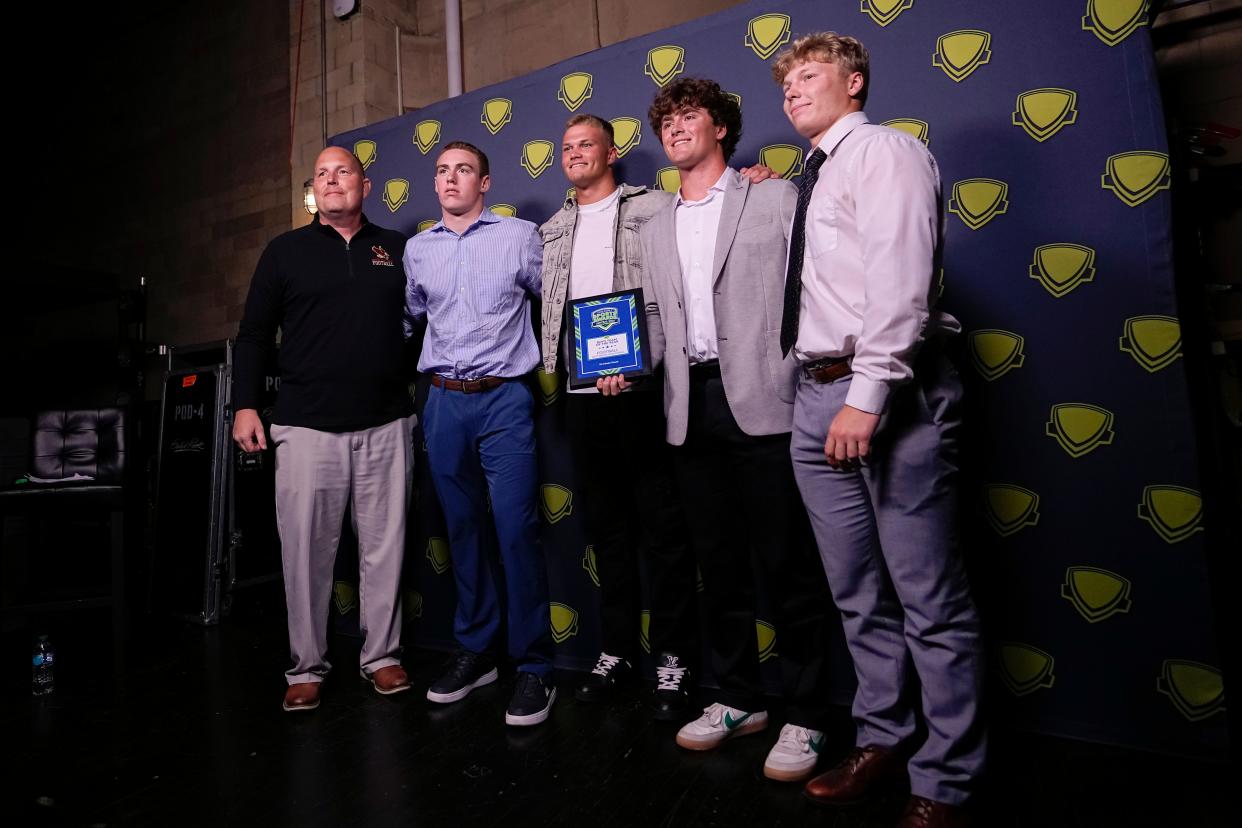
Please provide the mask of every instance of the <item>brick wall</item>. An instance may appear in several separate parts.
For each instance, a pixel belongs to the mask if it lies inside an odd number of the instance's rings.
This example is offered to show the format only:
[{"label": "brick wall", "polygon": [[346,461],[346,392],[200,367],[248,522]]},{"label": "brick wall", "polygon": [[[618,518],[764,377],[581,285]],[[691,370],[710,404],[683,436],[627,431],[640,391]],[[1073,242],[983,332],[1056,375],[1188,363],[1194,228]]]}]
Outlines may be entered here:
[{"label": "brick wall", "polygon": [[[329,17],[326,22],[328,136],[386,119],[443,99],[447,94],[443,0],[365,0],[357,13],[344,21]],[[737,4],[741,0],[684,0],[673,5],[662,0],[635,0],[629,3],[589,0],[465,0],[462,9],[463,77],[465,91],[517,77],[590,50],[706,15]],[[290,81],[296,76],[296,110],[292,221],[296,226],[310,220],[300,206],[303,185],[322,143],[321,84],[318,4],[312,0],[290,0]],[[397,102],[397,42],[400,46],[402,101]]]},{"label": "brick wall", "polygon": [[[288,36],[285,6],[239,0],[195,4],[137,3],[124,8],[83,7],[61,16],[40,13],[25,32],[71,71],[63,89],[35,88],[40,166],[55,173],[40,190],[44,210],[58,216],[75,215],[72,243],[52,245],[42,254],[49,264],[116,274],[117,286],[132,287],[144,276],[149,289],[148,336],[153,342],[188,344],[222,338],[234,334],[249,277],[265,242],[289,227],[289,123]],[[77,203],[63,200],[68,189]]]}]

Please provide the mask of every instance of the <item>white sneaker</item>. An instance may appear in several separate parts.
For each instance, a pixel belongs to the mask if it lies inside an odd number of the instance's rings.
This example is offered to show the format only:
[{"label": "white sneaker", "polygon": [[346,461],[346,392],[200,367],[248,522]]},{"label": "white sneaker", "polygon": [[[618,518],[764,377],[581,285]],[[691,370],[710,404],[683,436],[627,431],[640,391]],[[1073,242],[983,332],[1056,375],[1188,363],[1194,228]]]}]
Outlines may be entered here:
[{"label": "white sneaker", "polygon": [[733,736],[759,732],[767,727],[767,715],[766,711],[746,712],[717,703],[705,708],[702,716],[682,727],[676,737],[677,744],[684,748],[695,750],[709,750],[715,748],[726,739]]},{"label": "white sneaker", "polygon": [[782,727],[778,740],[769,753],[764,765],[764,774],[767,778],[780,781],[800,781],[810,776],[814,770],[824,742],[824,734],[819,731],[791,724],[787,724]]}]

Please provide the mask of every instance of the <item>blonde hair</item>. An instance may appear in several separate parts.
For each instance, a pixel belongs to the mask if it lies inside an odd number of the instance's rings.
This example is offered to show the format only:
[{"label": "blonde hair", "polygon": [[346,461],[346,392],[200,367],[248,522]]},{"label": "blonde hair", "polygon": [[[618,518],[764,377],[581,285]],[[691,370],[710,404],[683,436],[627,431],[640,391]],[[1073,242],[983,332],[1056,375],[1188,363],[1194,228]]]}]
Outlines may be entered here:
[{"label": "blonde hair", "polygon": [[778,85],[783,84],[785,77],[794,66],[809,61],[833,64],[846,76],[856,72],[862,75],[864,83],[858,98],[864,104],[869,88],[869,53],[863,44],[855,38],[828,31],[807,34],[797,39],[777,56],[772,65],[772,77]]},{"label": "blonde hair", "polygon": [[609,147],[615,146],[614,128],[610,122],[598,116],[587,113],[579,113],[570,117],[566,123],[565,128],[567,130],[575,126],[584,124],[601,130],[607,137]]}]

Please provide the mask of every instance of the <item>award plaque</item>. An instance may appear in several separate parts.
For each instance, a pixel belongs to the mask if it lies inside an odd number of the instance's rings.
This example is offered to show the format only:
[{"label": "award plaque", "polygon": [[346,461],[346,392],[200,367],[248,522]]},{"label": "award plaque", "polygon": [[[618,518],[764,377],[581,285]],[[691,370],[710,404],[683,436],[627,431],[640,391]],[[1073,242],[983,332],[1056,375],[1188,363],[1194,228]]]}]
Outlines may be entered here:
[{"label": "award plaque", "polygon": [[569,368],[570,389],[593,387],[599,378],[612,375],[622,375],[628,379],[651,375],[651,358],[648,350],[645,306],[641,289],[634,289],[571,300],[568,311],[573,350]]}]

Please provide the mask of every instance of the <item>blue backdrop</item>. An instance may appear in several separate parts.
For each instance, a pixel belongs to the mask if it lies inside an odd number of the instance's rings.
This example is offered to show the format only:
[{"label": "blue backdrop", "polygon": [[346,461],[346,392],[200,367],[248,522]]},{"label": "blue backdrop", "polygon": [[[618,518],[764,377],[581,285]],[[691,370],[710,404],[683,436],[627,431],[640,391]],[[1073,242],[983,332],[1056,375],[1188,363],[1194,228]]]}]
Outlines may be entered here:
[{"label": "blue backdrop", "polygon": [[[965,325],[961,354],[973,407],[965,537],[991,639],[992,706],[1023,727],[1180,753],[1220,756],[1226,742],[1223,681],[1210,627],[1202,513],[1171,267],[1168,152],[1144,0],[1051,0],[1039,4],[954,0],[810,0],[803,2],[753,2],[694,22],[622,43],[332,139],[360,154],[374,187],[366,206],[370,220],[414,234],[440,216],[432,185],[434,159],[447,140],[470,140],[491,156],[491,208],[540,223],[558,208],[568,188],[559,166],[559,140],[568,115],[585,111],[613,120],[618,132],[619,179],[673,189],[678,182],[644,116],[658,88],[680,74],[712,77],[740,98],[745,121],[734,164],[763,161],[791,179],[801,173],[803,143],[787,124],[769,68],[771,56],[799,34],[828,28],[860,37],[872,53],[869,117],[919,135],[940,162],[948,220],[941,303]],[[594,606],[597,579],[561,429],[561,377],[541,381],[542,538],[549,559],[553,626],[561,664],[585,667],[598,651]],[[406,602],[424,644],[451,639],[452,585],[448,550],[431,487],[424,484],[410,556],[419,569]],[[779,657],[779,632],[759,622],[764,659]],[[839,697],[848,697],[854,677],[844,665],[837,672]]]}]

